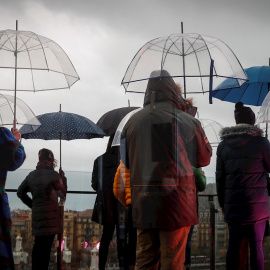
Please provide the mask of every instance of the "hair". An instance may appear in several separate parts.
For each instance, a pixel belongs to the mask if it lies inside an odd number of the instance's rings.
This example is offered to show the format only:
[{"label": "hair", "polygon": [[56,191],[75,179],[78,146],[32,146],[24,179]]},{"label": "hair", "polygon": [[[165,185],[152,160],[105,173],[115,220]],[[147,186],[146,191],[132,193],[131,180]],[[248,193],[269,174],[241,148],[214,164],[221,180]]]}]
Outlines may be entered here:
[{"label": "hair", "polygon": [[182,100],[182,110],[187,113],[194,117],[195,117],[195,116],[197,112],[197,107],[193,106],[193,98],[186,98],[186,99],[182,97],[182,89],[180,85],[181,84],[176,83],[176,86],[178,90]]},{"label": "hair", "polygon": [[54,155],[52,151],[48,149],[44,148],[43,148],[41,149],[40,149],[38,154],[39,160],[39,162],[43,162],[48,161],[46,162],[52,163],[53,167],[57,167],[57,160],[54,159]]}]

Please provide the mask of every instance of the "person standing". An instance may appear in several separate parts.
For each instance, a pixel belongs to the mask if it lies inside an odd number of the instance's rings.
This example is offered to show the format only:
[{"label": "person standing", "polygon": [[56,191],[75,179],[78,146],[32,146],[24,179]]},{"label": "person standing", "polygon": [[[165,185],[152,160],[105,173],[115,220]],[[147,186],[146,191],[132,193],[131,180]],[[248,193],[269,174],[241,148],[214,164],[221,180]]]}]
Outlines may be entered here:
[{"label": "person standing", "polygon": [[[37,164],[36,169],[28,174],[28,175],[18,188],[17,195],[22,201],[25,204],[32,209],[32,234],[35,238],[32,253],[32,270],[48,270],[50,257],[51,248],[56,234],[62,233],[63,227],[63,221],[61,218],[58,202],[58,198],[64,200],[67,192],[67,181],[63,171],[59,169],[59,173],[53,169],[58,165],[51,150],[43,148],[38,153],[39,162]],[[32,195],[32,198],[27,194],[29,191]]]},{"label": "person standing", "polygon": [[13,128],[10,130],[4,127],[0,127],[0,270],[14,270],[14,260],[12,251],[11,230],[12,223],[11,219],[11,215],[8,201],[8,197],[5,191],[5,187],[7,176],[7,171],[14,171],[20,167],[23,163],[25,159],[25,154],[24,147],[19,143],[20,138],[20,134],[18,130]]},{"label": "person standing", "polygon": [[226,266],[228,270],[238,269],[239,265],[239,254],[241,250],[241,244],[244,238],[248,238],[250,249],[250,264],[252,269],[260,270],[264,269],[263,239],[266,226],[266,222],[269,218],[269,202],[267,186],[267,173],[270,172],[270,144],[266,137],[262,137],[263,131],[255,126],[255,115],[251,108],[244,106],[243,102],[237,102],[234,113],[236,126],[223,128],[220,133],[221,137],[221,141],[217,149],[216,178],[217,193],[220,206],[224,214],[224,221],[228,223],[229,235],[229,243],[226,260]]},{"label": "person standing", "polygon": [[97,195],[92,216],[92,221],[103,225],[102,237],[101,238],[99,250],[99,270],[105,270],[109,250],[109,246],[116,227],[117,245],[117,251],[120,270],[126,269],[126,229],[127,211],[116,198],[113,193],[113,189],[114,177],[120,162],[119,149],[117,146],[111,147],[114,136],[114,134],[112,134],[109,139],[106,151],[103,155],[99,156],[94,162],[92,177],[92,187],[97,193]]},{"label": "person standing", "polygon": [[144,108],[130,118],[123,129],[121,137],[121,158],[126,167],[130,170],[130,176],[133,225],[137,230],[136,270],[143,269],[158,269],[160,263],[162,269],[167,270],[184,269],[185,249],[190,226],[198,223],[197,210],[197,200],[195,179],[192,167],[203,167],[209,164],[212,153],[211,147],[199,121],[183,111],[186,103],[181,96],[173,79],[167,71],[152,71],[146,90],[144,100]]}]

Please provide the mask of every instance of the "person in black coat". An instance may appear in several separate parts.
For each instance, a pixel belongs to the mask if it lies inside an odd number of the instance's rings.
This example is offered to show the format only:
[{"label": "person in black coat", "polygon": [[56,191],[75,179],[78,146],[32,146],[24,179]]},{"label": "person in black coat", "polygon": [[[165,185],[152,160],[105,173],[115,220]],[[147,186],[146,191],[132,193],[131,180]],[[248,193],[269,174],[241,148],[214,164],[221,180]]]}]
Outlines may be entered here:
[{"label": "person in black coat", "polygon": [[[59,173],[54,170],[56,166],[56,161],[51,150],[43,148],[38,152],[39,161],[35,170],[29,173],[28,175],[18,188],[17,195],[22,201],[25,204],[32,209],[32,234],[35,238],[32,254],[32,270],[47,270],[49,266],[51,248],[56,234],[61,233],[63,229],[63,221],[61,218],[58,202],[58,198],[65,199],[67,188],[67,181],[63,171],[60,169]],[[32,198],[27,194],[29,191],[32,195]]]},{"label": "person in black coat", "polygon": [[240,101],[235,106],[235,116],[236,126],[224,128],[221,132],[221,138],[222,140],[217,149],[216,178],[217,192],[219,203],[224,213],[224,220],[228,223],[229,233],[229,243],[226,261],[227,269],[231,270],[238,269],[240,247],[243,239],[248,237],[250,248],[250,262],[252,269],[260,270],[264,269],[264,257],[262,243],[265,230],[266,222],[269,218],[269,202],[267,186],[267,173],[270,172],[270,144],[266,137],[262,137],[263,131],[254,125],[255,121],[255,116],[253,112],[249,107],[245,107]]},{"label": "person in black coat", "polygon": [[115,174],[120,163],[120,158],[119,147],[111,147],[114,136],[114,134],[110,136],[106,151],[103,155],[99,156],[94,162],[92,177],[92,188],[97,191],[97,195],[91,220],[104,226],[100,242],[99,255],[99,270],[105,270],[109,250],[109,246],[116,227],[117,244],[117,248],[119,264],[120,269],[126,269],[126,263],[127,256],[125,255],[126,251],[126,228],[127,212],[114,195],[113,190],[113,186]]}]

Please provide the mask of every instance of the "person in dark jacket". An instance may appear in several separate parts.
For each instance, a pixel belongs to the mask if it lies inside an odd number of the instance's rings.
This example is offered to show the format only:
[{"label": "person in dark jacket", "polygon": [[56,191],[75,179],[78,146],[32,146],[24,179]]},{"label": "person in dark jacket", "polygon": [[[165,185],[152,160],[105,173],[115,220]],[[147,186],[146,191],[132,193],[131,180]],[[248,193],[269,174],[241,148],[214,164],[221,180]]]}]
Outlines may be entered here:
[{"label": "person in dark jacket", "polygon": [[229,233],[229,243],[226,261],[227,269],[231,270],[238,269],[240,247],[243,239],[248,237],[250,248],[250,262],[252,269],[260,270],[264,269],[264,257],[262,243],[265,230],[266,222],[269,218],[269,203],[267,185],[267,173],[270,172],[270,142],[264,137],[262,137],[263,131],[254,125],[255,121],[255,116],[252,110],[248,107],[244,106],[242,102],[237,102],[234,113],[237,126],[223,128],[221,131],[221,142],[217,149],[216,178],[217,193],[220,206],[224,212],[224,220],[228,223]]},{"label": "person in dark jacket", "polygon": [[114,133],[109,139],[106,151],[103,155],[99,156],[94,162],[92,177],[92,188],[97,191],[97,195],[92,216],[92,221],[103,225],[103,230],[99,250],[99,270],[105,270],[109,250],[109,246],[116,227],[117,247],[119,266],[121,270],[127,269],[126,240],[125,236],[126,234],[126,229],[127,211],[115,197],[113,191],[114,176],[120,163],[119,147],[115,146],[111,148],[111,145],[114,137]]},{"label": "person in dark jacket", "polygon": [[[62,169],[59,173],[54,170],[57,164],[53,154],[51,150],[43,148],[38,152],[39,161],[37,164],[36,169],[28,174],[28,175],[18,188],[17,195],[28,207],[32,209],[32,234],[35,238],[32,253],[32,270],[47,270],[49,265],[51,247],[56,234],[61,233],[63,228],[63,222],[61,219],[58,202],[58,198],[64,200],[67,192],[67,182]],[[32,198],[26,193],[31,192]]]},{"label": "person in dark jacket", "polygon": [[197,210],[197,200],[195,179],[192,167],[203,167],[209,165],[212,152],[211,147],[199,121],[184,111],[186,103],[181,96],[174,81],[168,72],[164,71],[153,71],[148,82],[144,100],[144,108],[130,118],[123,129],[121,137],[121,158],[126,167],[130,170],[130,177],[132,204],[133,226],[137,228],[137,241],[136,264],[135,269],[157,269],[160,262],[162,269],[184,269],[185,249],[190,226],[198,223]]},{"label": "person in dark jacket", "polygon": [[7,171],[14,171],[20,167],[23,163],[25,159],[25,154],[24,147],[19,143],[20,138],[20,134],[18,130],[13,128],[10,130],[4,127],[0,127],[0,270],[11,270],[15,269],[14,264],[14,260],[12,251],[11,230],[12,221],[11,220],[11,215],[8,201],[8,197],[5,191],[5,187],[7,176]]}]

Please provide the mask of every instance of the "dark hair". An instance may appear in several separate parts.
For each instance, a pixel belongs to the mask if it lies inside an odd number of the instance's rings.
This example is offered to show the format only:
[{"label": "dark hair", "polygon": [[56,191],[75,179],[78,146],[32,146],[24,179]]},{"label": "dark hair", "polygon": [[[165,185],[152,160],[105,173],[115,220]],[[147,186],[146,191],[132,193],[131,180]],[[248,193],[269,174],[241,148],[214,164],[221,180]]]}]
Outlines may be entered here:
[{"label": "dark hair", "polygon": [[41,162],[47,161],[51,163],[52,163],[53,167],[56,167],[57,166],[57,162],[54,158],[54,155],[52,151],[48,149],[44,148],[42,148],[41,150],[40,148],[38,155],[40,163]]}]

